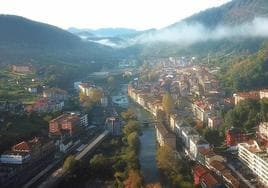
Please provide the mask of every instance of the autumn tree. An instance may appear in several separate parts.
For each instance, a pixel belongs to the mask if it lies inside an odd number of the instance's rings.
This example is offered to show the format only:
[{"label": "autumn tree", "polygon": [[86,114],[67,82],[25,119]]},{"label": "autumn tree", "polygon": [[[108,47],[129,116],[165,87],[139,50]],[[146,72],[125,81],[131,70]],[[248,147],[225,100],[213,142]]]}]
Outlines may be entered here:
[{"label": "autumn tree", "polygon": [[63,166],[64,171],[72,171],[78,166],[78,162],[73,155],[69,156],[65,159]]},{"label": "autumn tree", "polygon": [[138,132],[133,132],[127,136],[127,140],[129,147],[133,148],[133,149],[137,150],[139,146],[139,137],[137,133]]},{"label": "autumn tree", "polygon": [[125,181],[124,184],[125,188],[140,188],[144,187],[142,185],[142,177],[139,171],[137,170],[130,170],[128,177]]},{"label": "autumn tree", "polygon": [[168,92],[163,96],[162,100],[162,104],[165,112],[166,112],[167,116],[169,116],[174,109],[174,102],[170,93]]},{"label": "autumn tree", "polygon": [[94,88],[93,87],[92,92],[91,99],[93,103],[96,103],[100,101],[103,95],[103,93],[100,89]]},{"label": "autumn tree", "polygon": [[163,146],[165,147],[160,147],[157,152],[157,163],[159,168],[165,171],[172,171],[174,173],[179,173],[180,166],[178,162],[175,157],[175,155],[172,149],[168,146]]},{"label": "autumn tree", "polygon": [[131,120],[137,119],[136,115],[133,109],[129,108],[128,109],[128,110],[121,113],[122,118],[126,121],[130,120],[133,119]]}]

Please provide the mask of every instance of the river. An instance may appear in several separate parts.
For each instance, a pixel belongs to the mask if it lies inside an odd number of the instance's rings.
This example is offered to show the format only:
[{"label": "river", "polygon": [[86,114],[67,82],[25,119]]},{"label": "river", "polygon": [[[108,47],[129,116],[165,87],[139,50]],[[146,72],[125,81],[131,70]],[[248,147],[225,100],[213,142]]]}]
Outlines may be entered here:
[{"label": "river", "polygon": [[[140,149],[139,158],[141,169],[142,174],[144,178],[145,183],[155,183],[159,182],[159,176],[156,161],[156,140],[155,129],[153,125],[151,125],[146,127],[142,126],[142,134],[140,137]],[[146,111],[141,107],[135,104],[130,104],[131,107],[134,107],[135,111],[140,122],[142,122],[145,120],[149,119],[153,119],[151,114]]]},{"label": "river", "polygon": [[[140,146],[139,159],[141,170],[141,172],[144,178],[144,180],[146,184],[151,183],[159,183],[160,179],[156,162],[156,153],[157,145],[156,140],[155,129],[152,125],[145,127],[142,124],[142,134],[140,137]],[[142,122],[149,119],[153,119],[153,117],[150,113],[145,110],[140,106],[132,101],[129,101],[128,106],[129,107],[133,109],[134,109],[139,121]],[[121,85],[121,93],[127,95],[127,85]]]}]

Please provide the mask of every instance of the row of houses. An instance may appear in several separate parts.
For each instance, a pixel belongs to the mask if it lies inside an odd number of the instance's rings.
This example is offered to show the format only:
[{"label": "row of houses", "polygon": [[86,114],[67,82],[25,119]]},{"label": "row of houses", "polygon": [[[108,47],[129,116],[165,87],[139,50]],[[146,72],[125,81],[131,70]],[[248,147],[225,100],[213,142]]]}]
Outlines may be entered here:
[{"label": "row of houses", "polygon": [[[224,185],[228,185],[230,187],[239,187],[240,183],[239,182],[225,163],[223,157],[215,154],[212,150],[209,143],[203,138],[199,134],[195,129],[185,122],[183,120],[178,114],[171,114],[169,121],[169,127],[160,123],[156,123],[156,137],[159,144],[161,146],[167,145],[176,150],[176,142],[178,139],[183,147],[185,153],[193,160],[199,163],[202,168],[207,169],[206,173],[200,175],[196,175],[200,172],[194,168],[193,169],[194,178],[198,176],[199,181],[195,181],[195,185],[200,185],[204,187],[224,187]],[[155,116],[157,116],[157,112],[163,110],[163,108],[159,98],[153,98],[148,94],[144,91],[135,89],[135,86],[130,84],[128,88],[128,93],[131,98],[145,109]],[[224,166],[224,173],[221,173],[223,169],[222,166]]]},{"label": "row of houses", "polygon": [[255,91],[246,92],[234,93],[233,96],[235,105],[236,105],[241,101],[248,99],[259,100],[264,98],[268,98],[268,89],[261,89],[263,90]]},{"label": "row of houses", "polygon": [[28,112],[36,112],[40,113],[49,112],[54,112],[61,111],[63,108],[65,104],[64,105],[64,101],[68,99],[68,93],[65,91],[61,89],[57,88],[50,88],[43,91],[42,97],[35,101],[34,103],[26,105],[25,110]]}]

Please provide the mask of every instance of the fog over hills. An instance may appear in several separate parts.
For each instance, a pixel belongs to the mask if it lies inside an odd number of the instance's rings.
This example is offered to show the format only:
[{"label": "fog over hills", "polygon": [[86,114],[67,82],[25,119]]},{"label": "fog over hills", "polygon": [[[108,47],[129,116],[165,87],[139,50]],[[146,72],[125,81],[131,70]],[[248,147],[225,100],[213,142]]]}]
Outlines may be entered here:
[{"label": "fog over hills", "polygon": [[234,0],[219,7],[208,9],[161,29],[152,29],[144,31],[138,31],[134,29],[122,28],[105,28],[96,30],[71,28],[67,31],[61,29],[57,27],[16,16],[4,15],[0,15],[0,22],[1,26],[0,35],[1,56],[3,60],[6,57],[18,58],[19,57],[29,57],[48,56],[67,59],[82,59],[87,62],[94,60],[106,61],[115,60],[123,56],[139,57],[162,56],[185,54],[206,55],[210,52],[226,54],[233,53],[253,53],[257,51],[268,36],[268,1],[264,0]]},{"label": "fog over hills", "polygon": [[[95,37],[94,40],[88,40],[105,45],[118,48],[124,48],[137,45],[152,45],[155,43],[161,43],[160,47],[166,46],[164,44],[172,45],[176,45],[176,48],[181,48],[198,44],[204,42],[214,42],[225,40],[237,40],[240,42],[247,39],[251,40],[255,38],[258,40],[261,38],[266,39],[268,36],[268,1],[264,0],[234,0],[219,7],[208,9],[196,14],[164,28],[157,30],[152,30],[137,32],[134,34],[127,33],[123,36],[119,35],[122,34],[116,30],[113,30],[114,34],[104,38]],[[109,29],[102,29],[104,30],[110,30]]]}]

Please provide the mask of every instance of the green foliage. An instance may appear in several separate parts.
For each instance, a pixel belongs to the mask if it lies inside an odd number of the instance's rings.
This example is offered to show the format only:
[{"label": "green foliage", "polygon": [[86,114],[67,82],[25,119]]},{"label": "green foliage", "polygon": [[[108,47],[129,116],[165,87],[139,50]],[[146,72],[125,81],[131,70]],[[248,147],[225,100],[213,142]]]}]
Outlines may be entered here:
[{"label": "green foliage", "polygon": [[157,151],[157,157],[156,155],[157,160],[157,164],[160,169],[164,171],[166,171],[171,174],[171,173],[178,174],[180,173],[180,167],[181,167],[178,161],[175,157],[175,153],[174,152],[170,147],[166,146],[162,147],[160,147]]},{"label": "green foliage", "polygon": [[267,51],[268,47],[263,47],[258,53],[258,54],[251,56],[249,58],[236,62],[227,69],[226,73],[222,75],[221,79],[225,88],[225,90],[231,92],[245,90],[250,90],[267,87],[268,85],[268,55]]},{"label": "green foliage", "polygon": [[92,95],[88,96],[82,92],[79,93],[79,99],[82,106],[89,110],[91,110],[93,106],[100,102],[101,99],[103,95],[102,91],[98,89],[94,88],[93,88],[91,92],[91,94]]},{"label": "green foliage", "polygon": [[[141,176],[139,168],[140,168],[139,163],[138,153],[139,149],[139,135],[141,132],[140,126],[138,121],[136,120],[136,116],[133,110],[129,109],[126,111],[121,113],[122,116],[127,123],[124,127],[123,132],[124,133],[123,138],[123,142],[125,143],[125,147],[123,148],[121,152],[120,159],[115,166],[115,167],[121,171],[116,173],[116,187],[131,187],[135,188],[136,186],[141,187],[142,187],[142,176]],[[124,172],[123,174],[120,172]]]},{"label": "green foliage", "polygon": [[93,157],[90,161],[90,165],[91,173],[96,175],[98,176],[102,176],[102,178],[106,178],[111,176],[114,172],[113,173],[113,168],[111,168],[113,162],[109,157],[105,156],[102,154],[97,154],[93,156]]},{"label": "green foliage", "polygon": [[44,115],[39,115],[35,113],[27,114],[29,115],[23,114],[16,114],[9,112],[3,112],[2,111],[1,116],[4,120],[2,123],[3,126],[0,126],[0,153],[9,148],[13,145],[21,141],[22,140],[29,140],[36,136],[47,136],[48,126],[48,122],[47,122],[43,119]]},{"label": "green foliage", "polygon": [[[235,108],[227,112],[224,119],[225,120],[223,128],[237,127],[243,129],[247,131],[251,131],[253,130],[255,126],[257,126],[260,121],[263,118],[265,119],[267,114],[265,111],[267,106],[265,105],[264,104],[263,99],[261,103],[261,101],[257,101],[248,99],[249,100],[244,100],[239,103],[239,104],[235,106]],[[261,104],[266,107],[263,107],[261,111]],[[263,114],[262,117],[259,115]]]},{"label": "green foliage", "polygon": [[168,116],[169,114],[170,116],[170,114],[174,109],[174,102],[170,93],[168,91],[163,97],[162,102],[164,110]]},{"label": "green foliage", "polygon": [[108,77],[107,82],[108,86],[112,89],[114,89],[116,85],[116,81],[114,77],[113,76],[109,76],[111,77]]},{"label": "green foliage", "polygon": [[213,129],[207,128],[203,131],[204,133],[203,132],[204,136],[204,137],[208,142],[216,147],[222,146],[220,145],[223,143],[224,139],[220,134],[219,130],[217,130]]},{"label": "green foliage", "polygon": [[127,180],[124,181],[124,186],[130,188],[142,188],[143,186],[142,187],[143,183],[143,180],[139,170],[130,170],[129,173]]},{"label": "green foliage", "polygon": [[158,168],[161,170],[171,183],[173,188],[174,187],[193,187],[191,178],[188,176],[191,174],[189,166],[184,161],[177,158],[175,153],[170,147],[166,146],[158,148],[156,157]]},{"label": "green foliage", "polygon": [[75,157],[71,155],[72,156],[68,156],[65,160],[63,166],[64,171],[69,171],[71,172],[75,170],[78,166],[78,162],[75,158]]},{"label": "green foliage", "polygon": [[141,133],[140,124],[138,121],[134,120],[129,120],[125,126],[124,125],[123,131],[126,136],[132,134],[130,133],[137,132],[139,134]]},{"label": "green foliage", "polygon": [[121,114],[121,116],[125,121],[132,120],[136,120],[137,118],[135,113],[133,109],[129,108],[128,109],[127,111],[123,111]]},{"label": "green foliage", "polygon": [[262,121],[267,122],[268,120],[268,100],[267,98],[263,98],[260,102],[260,116]]},{"label": "green foliage", "polygon": [[196,125],[196,122],[192,116],[189,116],[184,119],[187,123],[193,127],[197,126]]},{"label": "green foliage", "polygon": [[137,151],[139,147],[139,134],[138,136],[137,132],[134,132],[130,133],[127,137],[127,142],[129,147],[132,148]]}]

